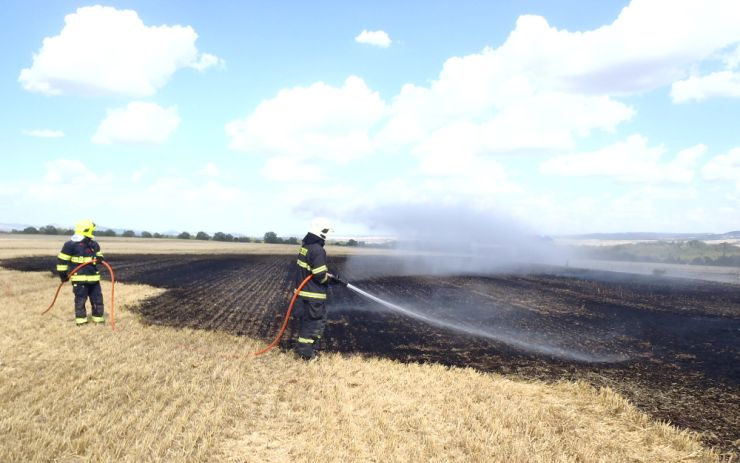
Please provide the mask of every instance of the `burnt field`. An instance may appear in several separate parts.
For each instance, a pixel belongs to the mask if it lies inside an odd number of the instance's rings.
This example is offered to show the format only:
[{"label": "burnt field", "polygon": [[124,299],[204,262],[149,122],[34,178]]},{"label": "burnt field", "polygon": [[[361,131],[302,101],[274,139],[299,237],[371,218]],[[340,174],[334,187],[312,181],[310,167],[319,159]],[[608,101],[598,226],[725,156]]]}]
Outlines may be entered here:
[{"label": "burnt field", "polygon": [[[486,275],[451,276],[363,276],[356,272],[345,274],[357,286],[408,310],[413,316],[389,310],[342,287],[330,288],[330,312],[323,350],[385,357],[407,362],[434,362],[541,380],[583,380],[597,386],[611,386],[652,417],[702,433],[705,443],[737,453],[740,435],[740,287],[736,285],[570,269],[541,268]],[[148,323],[226,331],[270,341],[278,330],[293,287],[294,256],[243,255],[120,255],[111,260],[119,281],[141,283],[168,289],[163,295],[145,302],[139,309]],[[2,267],[26,271],[48,271],[54,268],[56,259],[43,257],[0,261]],[[353,257],[351,269],[394,265],[390,257]],[[330,266],[342,273],[346,264],[343,259],[332,259]],[[282,347],[290,343],[288,334]]]}]

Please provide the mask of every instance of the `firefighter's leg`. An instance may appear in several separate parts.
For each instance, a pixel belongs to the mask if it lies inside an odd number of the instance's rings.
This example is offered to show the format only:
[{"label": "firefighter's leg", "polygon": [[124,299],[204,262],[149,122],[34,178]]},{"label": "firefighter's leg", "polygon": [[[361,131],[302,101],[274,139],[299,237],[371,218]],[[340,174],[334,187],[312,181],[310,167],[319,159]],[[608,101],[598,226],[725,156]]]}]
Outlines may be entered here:
[{"label": "firefighter's leg", "polygon": [[88,295],[88,286],[83,283],[73,283],[73,292],[75,296],[75,321],[77,325],[85,325],[88,321],[87,314],[85,305]]},{"label": "firefighter's leg", "polygon": [[302,318],[304,311],[304,301],[301,297],[296,303],[288,321],[286,336],[284,336],[285,343],[284,347],[287,349],[292,349],[296,348],[297,340],[302,322]]},{"label": "firefighter's leg", "polygon": [[327,315],[327,311],[325,302],[311,302],[312,313],[316,318],[316,323],[314,326],[313,337],[315,341],[314,344],[314,350],[321,350],[324,331],[326,325]]},{"label": "firefighter's leg", "polygon": [[92,321],[95,323],[104,323],[104,305],[102,291],[100,282],[89,283],[89,296],[92,306]]},{"label": "firefighter's leg", "polygon": [[308,359],[313,358],[324,329],[326,314],[325,303],[318,301],[314,301],[304,300],[303,313],[301,319],[301,325],[297,345],[297,353],[303,358]]},{"label": "firefighter's leg", "polygon": [[313,340],[310,336],[310,332],[312,328],[312,322],[309,316],[309,310],[310,304],[308,300],[302,298],[302,306],[297,314],[299,322],[298,337],[296,343],[296,351],[301,358],[309,359],[313,357]]}]

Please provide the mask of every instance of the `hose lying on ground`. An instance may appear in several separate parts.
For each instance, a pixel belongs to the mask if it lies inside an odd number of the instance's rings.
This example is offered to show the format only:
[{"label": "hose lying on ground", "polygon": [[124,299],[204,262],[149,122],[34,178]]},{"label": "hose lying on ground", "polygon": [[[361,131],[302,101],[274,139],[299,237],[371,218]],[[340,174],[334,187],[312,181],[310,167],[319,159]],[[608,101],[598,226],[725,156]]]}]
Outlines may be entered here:
[{"label": "hose lying on ground", "polygon": [[[109,271],[111,278],[111,318],[110,316],[112,330],[115,330],[115,274],[111,266],[105,261],[100,261]],[[53,299],[49,307],[41,313],[43,315],[50,311],[54,305],[61,289],[65,282],[69,281],[74,274],[84,267],[91,264],[96,263],[96,261],[91,261],[80,264],[67,274],[67,279],[59,284]]]},{"label": "hose lying on ground", "polygon": [[258,356],[263,354],[267,352],[276,346],[277,346],[288,325],[291,313],[298,295],[303,288],[313,276],[312,274],[309,274],[301,283],[295,291],[291,300],[287,311],[284,318],[283,323],[280,329],[276,338],[269,345],[262,349],[254,353],[254,356]]}]

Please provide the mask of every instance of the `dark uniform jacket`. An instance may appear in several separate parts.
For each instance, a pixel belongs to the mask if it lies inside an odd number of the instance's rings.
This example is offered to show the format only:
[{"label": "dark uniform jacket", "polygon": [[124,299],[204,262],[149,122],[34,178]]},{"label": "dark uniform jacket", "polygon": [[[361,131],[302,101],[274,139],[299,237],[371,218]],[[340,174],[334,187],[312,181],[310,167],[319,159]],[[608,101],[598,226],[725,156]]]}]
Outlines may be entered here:
[{"label": "dark uniform jacket", "polygon": [[[71,240],[66,242],[58,256],[58,262],[56,268],[60,275],[66,277],[66,274],[82,263],[90,262],[94,259],[103,261],[103,254],[98,243],[90,238],[86,237],[81,241],[77,242]],[[73,282],[100,282],[100,274],[97,268],[96,264],[90,264],[77,271],[70,279]]]},{"label": "dark uniform jacket", "polygon": [[299,293],[299,296],[309,299],[318,300],[325,300],[327,285],[329,280],[326,253],[324,247],[325,241],[312,233],[308,233],[304,238],[299,252],[297,262],[298,268],[296,274],[296,289],[310,273],[314,276]]}]

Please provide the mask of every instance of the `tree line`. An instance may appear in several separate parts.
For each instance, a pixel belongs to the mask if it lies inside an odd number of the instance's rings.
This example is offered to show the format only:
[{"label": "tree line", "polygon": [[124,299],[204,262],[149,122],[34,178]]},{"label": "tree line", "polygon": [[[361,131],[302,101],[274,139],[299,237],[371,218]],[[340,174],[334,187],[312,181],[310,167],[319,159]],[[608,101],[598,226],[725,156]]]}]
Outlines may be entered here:
[{"label": "tree line", "polygon": [[[296,245],[300,243],[299,239],[293,236],[289,237],[280,237],[273,231],[266,232],[261,239],[244,236],[237,236],[219,231],[211,235],[203,231],[192,234],[186,231],[175,235],[144,231],[137,234],[134,230],[125,230],[119,234],[115,230],[109,229],[95,230],[95,236],[108,237],[115,237],[119,236],[132,238],[136,237],[141,238],[174,239],[211,241],[228,242],[258,243],[275,244],[287,244]],[[30,226],[21,230],[13,229],[10,233],[17,234],[69,235],[74,234],[74,230],[69,228],[62,228],[50,225],[37,228]],[[330,244],[353,247],[389,247],[385,245],[377,245],[350,239],[346,241],[334,241]]]},{"label": "tree line", "polygon": [[[186,231],[176,235],[164,234],[156,232],[142,231],[138,234],[132,230],[125,230],[119,234],[115,230],[109,229],[102,229],[95,232],[95,236],[112,237],[120,236],[125,237],[156,238],[164,239],[168,238],[189,239],[223,241],[250,242],[259,242],[260,240],[245,236],[235,236],[231,234],[222,232],[216,232],[212,236],[204,231],[200,231],[194,235]],[[61,228],[50,225],[37,228],[32,226],[27,227],[21,230],[16,229],[12,229],[10,233],[17,234],[32,234],[55,235],[70,235],[74,234],[74,230],[70,228]]]},{"label": "tree line", "polygon": [[740,247],[727,242],[710,244],[697,240],[687,241],[666,241],[626,244],[579,249],[581,255],[588,258],[608,260],[649,262],[679,264],[724,266],[740,266]]}]

